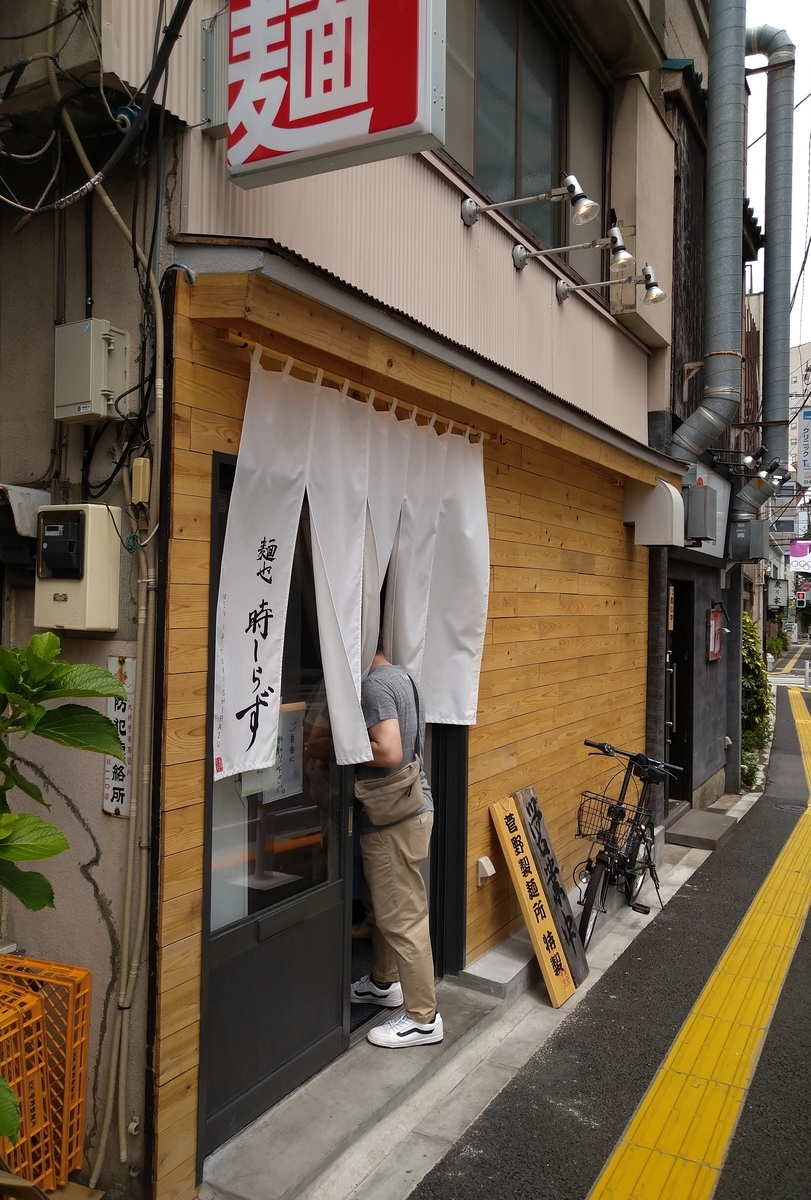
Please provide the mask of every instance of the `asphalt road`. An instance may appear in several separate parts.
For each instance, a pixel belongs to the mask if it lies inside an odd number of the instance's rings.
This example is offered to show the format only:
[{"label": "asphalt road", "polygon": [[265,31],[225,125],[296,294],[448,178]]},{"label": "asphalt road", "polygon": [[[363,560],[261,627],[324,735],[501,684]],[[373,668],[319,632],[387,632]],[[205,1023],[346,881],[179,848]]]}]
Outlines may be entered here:
[{"label": "asphalt road", "polygon": [[[808,790],[786,690],[779,688],[776,730],[766,791],[719,850],[712,855],[606,973],[558,1031],[526,1065],[411,1194],[416,1200],[585,1200],[677,1034],[805,806]],[[808,1200],[811,1195],[811,1105],[808,1101],[811,1029],[811,926],[808,922],[790,968],[716,1193],[716,1200]]]}]

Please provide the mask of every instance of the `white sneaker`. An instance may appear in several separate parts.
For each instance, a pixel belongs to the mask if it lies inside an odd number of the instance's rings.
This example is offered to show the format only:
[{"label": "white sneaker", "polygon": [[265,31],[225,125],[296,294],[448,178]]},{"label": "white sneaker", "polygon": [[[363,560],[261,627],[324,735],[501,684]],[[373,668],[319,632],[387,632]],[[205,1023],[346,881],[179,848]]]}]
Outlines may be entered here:
[{"label": "white sneaker", "polygon": [[372,980],[371,975],[367,975],[351,985],[351,1002],[359,1004],[372,1004],[392,1008],[401,1008],[403,1003],[403,996],[401,984],[396,981],[388,985],[381,987]]},{"label": "white sneaker", "polygon": [[443,1040],[444,1034],[442,1019],[438,1011],[430,1024],[417,1024],[404,1012],[372,1030],[367,1035],[367,1040],[374,1045],[389,1048],[397,1048],[438,1043]]}]

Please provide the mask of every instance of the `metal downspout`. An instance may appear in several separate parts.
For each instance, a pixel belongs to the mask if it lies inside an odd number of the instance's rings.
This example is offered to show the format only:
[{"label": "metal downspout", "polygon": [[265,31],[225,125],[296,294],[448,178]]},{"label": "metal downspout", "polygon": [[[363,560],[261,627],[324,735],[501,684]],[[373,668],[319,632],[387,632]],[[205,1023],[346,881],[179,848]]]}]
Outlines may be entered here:
[{"label": "metal downspout", "polygon": [[783,465],[788,463],[789,439],[787,422],[789,418],[791,251],[794,79],[795,47],[786,31],[769,26],[746,30],[746,55],[762,54],[768,57],[765,218],[766,242],[764,272],[763,396],[764,441],[771,456],[778,457]]},{"label": "metal downspout", "polygon": [[[788,464],[788,423],[789,419],[791,248],[794,77],[795,47],[786,32],[771,26],[763,26],[746,32],[746,54],[765,54],[769,60],[767,100],[765,225],[763,368],[763,443],[768,446],[768,458],[777,457],[783,466]],[[765,502],[777,493],[779,485],[756,477],[748,482],[733,499],[733,512],[740,517],[756,518]]]},{"label": "metal downspout", "polygon": [[710,7],[708,120],[705,228],[704,388],[702,404],[673,435],[671,456],[687,462],[697,461],[735,419],[741,398],[742,336],[742,286],[745,100],[745,56],[746,0],[714,0]]}]

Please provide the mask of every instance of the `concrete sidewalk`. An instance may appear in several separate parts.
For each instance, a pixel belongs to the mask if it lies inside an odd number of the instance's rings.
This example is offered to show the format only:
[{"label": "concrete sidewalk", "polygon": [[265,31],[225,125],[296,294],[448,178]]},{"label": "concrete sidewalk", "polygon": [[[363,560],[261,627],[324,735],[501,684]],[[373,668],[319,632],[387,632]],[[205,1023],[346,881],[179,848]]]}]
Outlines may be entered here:
[{"label": "concrete sidewalk", "polygon": [[[660,910],[653,885],[648,878],[639,899],[651,906],[650,915],[637,914],[623,904],[600,918],[588,955],[591,974],[563,1009],[553,1010],[542,984],[518,994],[508,989],[503,1000],[446,980],[439,985],[441,1011],[446,1015],[447,1036],[442,1046],[387,1053],[362,1041],[215,1153],[206,1162],[199,1200],[404,1200],[553,1033],[574,1016],[587,995],[640,933],[657,920]],[[710,851],[667,844],[659,868],[662,899],[666,906],[710,856]],[[759,798],[759,792],[740,797],[726,796],[719,806],[729,816],[739,820]]]}]

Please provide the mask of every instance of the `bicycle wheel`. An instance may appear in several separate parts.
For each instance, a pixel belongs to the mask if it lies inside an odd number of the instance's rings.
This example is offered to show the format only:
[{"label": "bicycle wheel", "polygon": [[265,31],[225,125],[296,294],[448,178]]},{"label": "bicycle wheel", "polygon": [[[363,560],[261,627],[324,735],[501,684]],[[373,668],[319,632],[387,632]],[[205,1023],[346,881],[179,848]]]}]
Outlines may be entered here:
[{"label": "bicycle wheel", "polygon": [[595,865],[586,890],[581,918],[579,926],[579,933],[584,949],[588,947],[595,927],[598,914],[604,906],[609,884],[609,880],[604,862],[598,861]]},{"label": "bicycle wheel", "polygon": [[[626,899],[629,905],[633,905],[641,891],[649,865],[653,860],[652,850],[654,833],[652,822],[646,825],[643,835],[640,839],[626,869],[624,887]],[[639,863],[640,853],[642,853],[643,861]]]}]

